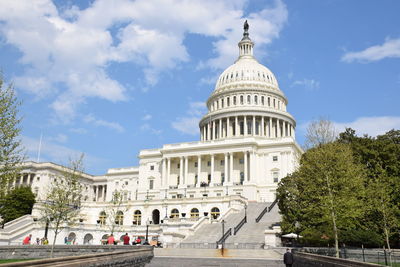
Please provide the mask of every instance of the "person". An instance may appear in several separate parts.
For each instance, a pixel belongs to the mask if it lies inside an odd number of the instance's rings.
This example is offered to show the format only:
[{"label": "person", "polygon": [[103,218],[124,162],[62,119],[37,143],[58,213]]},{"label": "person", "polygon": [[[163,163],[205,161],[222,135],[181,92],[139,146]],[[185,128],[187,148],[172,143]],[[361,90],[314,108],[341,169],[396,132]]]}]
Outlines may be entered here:
[{"label": "person", "polygon": [[292,267],[293,261],[294,263],[293,255],[290,250],[291,249],[287,249],[287,251],[284,255],[284,263],[286,266],[287,267]]},{"label": "person", "polygon": [[68,243],[68,237],[66,235],[64,239],[64,244],[67,245]]},{"label": "person", "polygon": [[31,234],[26,237],[25,238],[23,241],[23,245],[30,245],[30,241],[31,241],[32,234]]},{"label": "person", "polygon": [[48,245],[49,243],[48,239],[46,238],[48,237],[45,237],[43,243],[43,245]]},{"label": "person", "polygon": [[136,244],[139,245],[141,244],[141,238],[138,236],[136,240]]},{"label": "person", "polygon": [[112,233],[108,238],[107,241],[108,245],[114,245],[115,243],[115,239]]},{"label": "person", "polygon": [[40,245],[40,240],[38,236],[36,239],[36,244],[39,245]]},{"label": "person", "polygon": [[126,245],[130,245],[130,238],[127,232],[123,237],[123,244]]}]

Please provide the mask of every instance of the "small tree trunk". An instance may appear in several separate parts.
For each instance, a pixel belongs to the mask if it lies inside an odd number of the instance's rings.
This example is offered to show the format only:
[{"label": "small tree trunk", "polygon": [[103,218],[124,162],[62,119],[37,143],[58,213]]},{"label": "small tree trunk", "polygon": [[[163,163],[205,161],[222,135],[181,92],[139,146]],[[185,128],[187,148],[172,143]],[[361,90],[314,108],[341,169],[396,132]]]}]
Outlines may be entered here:
[{"label": "small tree trunk", "polygon": [[336,223],[335,215],[334,211],[331,212],[332,216],[333,228],[335,240],[335,245],[336,257],[339,258],[339,248],[338,237],[338,233]]},{"label": "small tree trunk", "polygon": [[56,240],[57,236],[58,236],[59,222],[57,222],[56,225],[55,229],[55,233],[52,245],[51,247],[50,258],[53,258],[53,254]]}]

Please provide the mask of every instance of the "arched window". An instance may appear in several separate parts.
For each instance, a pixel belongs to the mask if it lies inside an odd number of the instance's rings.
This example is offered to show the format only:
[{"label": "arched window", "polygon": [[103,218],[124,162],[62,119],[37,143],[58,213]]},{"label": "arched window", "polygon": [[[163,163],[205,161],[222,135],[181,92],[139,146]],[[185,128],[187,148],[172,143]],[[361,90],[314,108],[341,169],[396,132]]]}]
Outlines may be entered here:
[{"label": "arched window", "polygon": [[152,190],[154,187],[154,179],[149,179],[149,190]]},{"label": "arched window", "polygon": [[115,219],[115,223],[118,225],[123,225],[123,223],[124,215],[122,211],[117,211],[116,217]]},{"label": "arched window", "polygon": [[236,96],[234,96],[233,99],[233,105],[236,105]]},{"label": "arched window", "polygon": [[100,212],[99,217],[99,224],[101,225],[105,225],[106,221],[106,218],[107,216],[105,211],[101,211],[103,212]]},{"label": "arched window", "polygon": [[199,210],[197,208],[193,208],[192,210],[191,208],[190,217],[190,218],[194,218],[195,219],[199,218]]},{"label": "arched window", "polygon": [[221,108],[224,108],[224,99],[221,99]]},{"label": "arched window", "polygon": [[226,104],[228,108],[230,105],[230,97],[227,97],[227,99]]},{"label": "arched window", "polygon": [[256,94],[254,97],[254,102],[257,106],[258,102],[258,97]]},{"label": "arched window", "polygon": [[216,207],[215,207],[211,209],[211,218],[216,219],[220,216],[220,210]]},{"label": "arched window", "polygon": [[261,98],[261,104],[264,105],[265,103],[265,101],[263,100],[265,100],[263,95]]},{"label": "arched window", "polygon": [[140,210],[136,210],[134,213],[133,224],[136,225],[141,225],[141,212]]},{"label": "arched window", "polygon": [[242,94],[240,97],[240,103],[242,106],[244,102],[244,98]]},{"label": "arched window", "polygon": [[171,218],[179,218],[179,210],[177,209],[172,209],[171,214]]},{"label": "arched window", "polygon": [[249,94],[247,97],[247,104],[250,104],[251,102],[251,97]]}]

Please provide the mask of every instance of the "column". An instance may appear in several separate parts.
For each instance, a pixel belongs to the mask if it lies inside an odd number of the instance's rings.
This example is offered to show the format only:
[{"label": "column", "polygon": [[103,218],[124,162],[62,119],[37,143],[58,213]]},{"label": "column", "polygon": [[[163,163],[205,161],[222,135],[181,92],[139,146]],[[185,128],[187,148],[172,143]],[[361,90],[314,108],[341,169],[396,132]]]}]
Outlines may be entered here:
[{"label": "column", "polygon": [[179,184],[177,182],[177,185],[180,185],[182,184],[183,176],[183,167],[184,169],[183,163],[184,165],[183,161],[183,157],[180,157],[180,166],[179,170],[180,168],[179,179]]},{"label": "column", "polygon": [[186,155],[185,160],[185,173],[183,181],[183,185],[185,185],[186,186],[188,182],[188,158]]},{"label": "column", "polygon": [[286,137],[287,136],[286,125],[286,121],[283,121],[283,136]]},{"label": "column", "polygon": [[163,158],[162,161],[162,172],[161,176],[162,176],[161,182],[161,186],[167,185],[166,184],[166,180],[165,182],[166,178],[166,158]]},{"label": "column", "polygon": [[254,137],[256,134],[256,128],[255,130],[256,124],[256,119],[254,115],[253,114],[253,118],[251,119],[253,119],[252,124],[252,132],[251,132]]},{"label": "column", "polygon": [[235,116],[235,136],[239,136],[240,135],[239,131],[238,118],[239,117]]},{"label": "column", "polygon": [[218,138],[221,139],[222,137],[222,119],[219,119],[219,131]]},{"label": "column", "polygon": [[167,178],[165,186],[166,187],[168,188],[169,187],[170,179],[171,162],[171,158],[167,158]]},{"label": "column", "polygon": [[225,180],[231,183],[232,181],[233,183],[233,152],[231,152],[230,154],[229,152],[230,162],[229,169],[230,167],[229,173],[229,177],[228,175],[226,180],[225,178]]},{"label": "column", "polygon": [[200,187],[200,182],[201,182],[200,178],[201,170],[201,155],[199,155],[198,158],[198,165],[197,178],[198,176],[197,180],[197,184],[196,187]]},{"label": "column", "polygon": [[97,186],[93,186],[93,192],[95,201],[94,199],[94,201],[98,202],[97,201]]},{"label": "column", "polygon": [[211,126],[209,122],[207,125],[207,139],[208,141],[211,140],[211,133],[210,135],[211,131],[210,130]]},{"label": "column", "polygon": [[103,201],[106,201],[106,194],[105,196],[106,192],[106,185],[103,185],[103,190],[102,195],[103,197]]},{"label": "column", "polygon": [[273,118],[269,117],[269,125],[268,126],[269,138],[272,138],[272,132],[271,134],[272,128],[272,119]]},{"label": "column", "polygon": [[244,154],[244,182],[247,182],[248,178],[248,164],[247,151],[246,151],[242,154]]},{"label": "column", "polygon": [[248,132],[247,127],[247,120],[245,115],[244,118],[244,135],[246,136]]},{"label": "column", "polygon": [[229,117],[227,117],[226,130],[226,137],[230,138],[229,137],[231,136],[230,121]]},{"label": "column", "polygon": [[213,140],[217,139],[215,137],[215,121],[212,121],[212,140]]},{"label": "column", "polygon": [[265,131],[264,122],[264,116],[261,116],[261,136],[264,136],[264,129]]},{"label": "column", "polygon": [[226,181],[229,176],[228,169],[228,155],[226,152],[224,155],[224,171],[225,179]]},{"label": "column", "polygon": [[214,177],[214,154],[212,154],[211,157],[211,167],[210,171],[211,179],[210,185],[213,186],[215,182]]},{"label": "column", "polygon": [[280,124],[280,120],[278,118],[276,123],[277,131],[277,136],[278,138],[282,137],[281,132]]},{"label": "column", "polygon": [[101,193],[100,188],[102,186],[98,186],[97,195],[97,200],[100,200],[100,191]]}]

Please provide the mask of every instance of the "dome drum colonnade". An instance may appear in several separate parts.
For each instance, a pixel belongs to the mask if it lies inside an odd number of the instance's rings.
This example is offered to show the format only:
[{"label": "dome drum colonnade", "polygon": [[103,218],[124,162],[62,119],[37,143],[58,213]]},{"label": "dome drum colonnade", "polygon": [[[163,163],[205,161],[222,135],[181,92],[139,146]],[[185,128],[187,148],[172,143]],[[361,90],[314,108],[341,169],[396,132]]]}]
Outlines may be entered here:
[{"label": "dome drum colonnade", "polygon": [[247,21],[245,24],[243,38],[238,44],[239,48],[239,57],[236,62],[225,70],[220,76],[218,80],[214,91],[207,102],[208,112],[202,119],[199,124],[200,130],[201,141],[206,141],[245,136],[256,136],[266,138],[270,138],[295,137],[295,129],[296,123],[294,119],[286,110],[287,100],[283,93],[279,88],[277,81],[272,72],[267,68],[257,62],[253,55],[253,50],[254,44],[249,37]]}]

